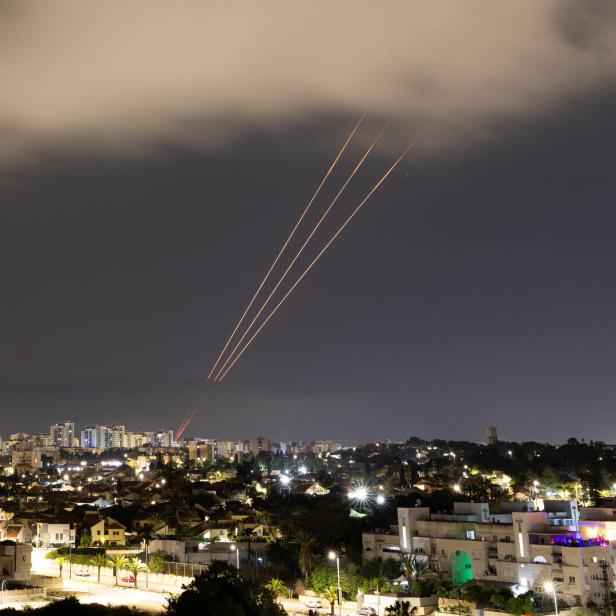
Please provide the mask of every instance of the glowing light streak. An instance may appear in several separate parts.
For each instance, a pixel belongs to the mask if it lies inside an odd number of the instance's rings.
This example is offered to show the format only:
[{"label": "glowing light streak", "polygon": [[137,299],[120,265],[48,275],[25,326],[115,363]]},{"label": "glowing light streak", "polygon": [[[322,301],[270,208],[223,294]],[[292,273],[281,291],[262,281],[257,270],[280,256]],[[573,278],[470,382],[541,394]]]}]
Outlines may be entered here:
[{"label": "glowing light streak", "polygon": [[181,427],[178,431],[175,436],[176,441],[180,440],[188,427],[199,411],[195,409],[189,413],[189,415]]},{"label": "glowing light streak", "polygon": [[307,213],[344,152],[365,118],[366,114],[364,113],[354,127],[321,181],[295,225],[288,236],[248,304],[226,342],[221,352],[214,363],[208,375],[207,380],[209,380],[216,369],[220,361],[234,337],[267,280],[292,239]]},{"label": "glowing light streak", "polygon": [[380,187],[387,178],[395,169],[417,142],[422,133],[426,130],[427,126],[420,134],[418,138],[409,145],[358,205],[311,262],[274,308],[249,339],[223,373],[218,380],[222,381],[244,353],[257,336],[267,324],[286,300],[332,244],[350,223],[365,204]]},{"label": "glowing light streak", "polygon": [[310,242],[345,190],[364,162],[378,142],[389,125],[389,122],[380,132],[361,158],[356,165],[336,195],[322,215],[290,263],[282,274],[278,281],[265,300],[219,370],[214,379],[219,380],[226,367],[232,359],[235,353],[251,330],[258,319],[303,252],[306,247]]}]

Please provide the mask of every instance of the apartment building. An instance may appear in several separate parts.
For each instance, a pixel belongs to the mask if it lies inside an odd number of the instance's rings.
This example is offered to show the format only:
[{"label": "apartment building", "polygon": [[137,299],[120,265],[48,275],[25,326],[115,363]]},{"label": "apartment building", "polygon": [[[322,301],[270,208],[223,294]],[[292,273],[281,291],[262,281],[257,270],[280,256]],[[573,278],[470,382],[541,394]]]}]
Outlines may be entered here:
[{"label": "apartment building", "polygon": [[74,422],[70,420],[63,421],[65,422],[52,425],[50,428],[49,441],[51,446],[57,447],[69,448],[75,446],[75,426]]},{"label": "apartment building", "polygon": [[450,576],[455,584],[463,584],[473,579],[508,584],[521,592],[531,589],[540,591],[547,580],[555,584],[559,598],[571,604],[592,602],[602,605],[605,594],[605,575],[610,588],[614,588],[614,568],[616,549],[610,538],[616,536],[616,509],[608,511],[579,509],[576,501],[546,501],[544,511],[531,511],[527,502],[502,503],[498,513],[491,512],[487,503],[455,503],[453,513],[433,513],[426,507],[398,508],[398,524],[392,527],[390,533],[365,533],[363,537],[364,558],[397,558],[399,553],[414,553],[429,563],[431,569]]},{"label": "apartment building", "polygon": [[214,460],[215,447],[213,443],[204,441],[196,441],[188,444],[188,459],[200,465],[208,464],[212,464]]}]

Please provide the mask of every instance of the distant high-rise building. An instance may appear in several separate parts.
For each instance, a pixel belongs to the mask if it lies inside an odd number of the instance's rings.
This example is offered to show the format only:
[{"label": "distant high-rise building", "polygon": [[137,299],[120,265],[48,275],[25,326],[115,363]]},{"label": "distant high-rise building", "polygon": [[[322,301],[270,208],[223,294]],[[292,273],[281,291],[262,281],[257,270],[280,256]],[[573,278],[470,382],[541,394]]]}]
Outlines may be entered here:
[{"label": "distant high-rise building", "polygon": [[109,428],[108,441],[108,446],[111,448],[121,448],[126,447],[126,433],[125,426],[121,425],[114,425]]},{"label": "distant high-rise building", "polygon": [[162,430],[154,434],[152,445],[156,447],[160,447],[167,448],[174,446],[174,436],[173,431],[169,430]]},{"label": "distant high-rise building", "polygon": [[248,450],[256,456],[261,452],[269,452],[271,449],[271,444],[270,440],[263,437],[259,437],[250,441]]},{"label": "distant high-rise building", "polygon": [[82,431],[80,442],[82,448],[95,449],[99,449],[103,450],[109,448],[110,435],[110,431],[107,426],[99,425],[85,427]]},{"label": "distant high-rise building", "polygon": [[486,431],[487,433],[487,439],[488,445],[494,445],[498,442],[497,429],[497,428],[493,426],[489,426]]},{"label": "distant high-rise building", "polygon": [[198,464],[211,464],[214,460],[214,446],[211,442],[200,441],[188,443],[188,454],[189,460],[196,462]]},{"label": "distant high-rise building", "polygon": [[75,423],[69,420],[67,420],[62,423],[55,424],[50,427],[50,445],[56,447],[71,447],[74,445],[75,431]]}]

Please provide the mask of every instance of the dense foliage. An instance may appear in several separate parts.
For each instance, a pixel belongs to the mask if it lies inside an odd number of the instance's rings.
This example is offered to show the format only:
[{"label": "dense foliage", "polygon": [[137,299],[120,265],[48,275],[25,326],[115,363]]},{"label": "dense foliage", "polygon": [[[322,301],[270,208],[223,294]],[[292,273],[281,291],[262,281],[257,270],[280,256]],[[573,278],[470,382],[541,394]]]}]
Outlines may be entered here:
[{"label": "dense foliage", "polygon": [[238,573],[237,569],[225,563],[218,561],[213,563],[205,572],[198,575],[185,587],[182,594],[169,600],[165,613],[169,616],[191,616],[198,614],[205,616],[239,615],[244,616],[284,616],[286,611],[277,603],[273,592],[266,587],[247,581]]},{"label": "dense foliage", "polygon": [[[28,613],[34,614],[37,616],[146,616],[146,613],[126,606],[108,606],[97,604],[81,604],[75,597],[71,597],[37,608],[27,608]],[[25,610],[10,608],[0,609],[0,615],[5,616],[23,614]]]}]

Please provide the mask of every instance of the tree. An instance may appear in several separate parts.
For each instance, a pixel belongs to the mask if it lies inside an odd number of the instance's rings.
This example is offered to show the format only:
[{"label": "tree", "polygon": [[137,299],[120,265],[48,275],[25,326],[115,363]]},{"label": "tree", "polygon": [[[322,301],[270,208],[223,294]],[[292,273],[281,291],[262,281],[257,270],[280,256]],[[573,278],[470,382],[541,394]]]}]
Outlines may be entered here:
[{"label": "tree", "polygon": [[317,541],[314,535],[305,530],[301,530],[296,533],[292,542],[299,546],[298,566],[306,579],[313,568],[315,564],[315,560],[314,551],[317,545]]},{"label": "tree", "polygon": [[318,564],[312,571],[309,576],[308,583],[312,590],[319,595],[321,595],[325,592],[327,588],[333,585],[337,587],[337,576],[335,568],[328,564]]},{"label": "tree", "polygon": [[92,559],[92,565],[97,567],[97,583],[100,583],[101,568],[108,566],[108,561],[107,557],[103,554],[98,553]]},{"label": "tree", "polygon": [[81,535],[79,544],[81,548],[86,548],[91,546],[92,542],[92,535],[86,532]]},{"label": "tree", "polygon": [[400,564],[396,559],[388,558],[383,560],[382,567],[382,573],[385,578],[389,580],[392,580],[398,577],[400,569]]},{"label": "tree", "polygon": [[63,567],[68,561],[68,558],[65,556],[59,555],[61,556],[58,556],[54,559],[56,563],[59,567],[59,577],[62,577]]},{"label": "tree", "polygon": [[417,612],[417,607],[410,607],[410,602],[406,601],[396,601],[394,604],[386,608],[385,611],[388,616],[414,616]]},{"label": "tree", "polygon": [[123,556],[111,556],[108,561],[109,565],[113,568],[113,574],[115,577],[115,585],[118,585],[118,579],[119,571],[123,569],[126,565],[128,563],[128,559]]},{"label": "tree", "polygon": [[320,596],[330,603],[330,612],[331,616],[334,616],[334,612],[335,604],[338,599],[338,587],[335,585],[328,585],[320,594]]},{"label": "tree", "polygon": [[273,578],[266,586],[274,595],[276,598],[285,594],[286,588],[285,584],[281,580],[277,578]]},{"label": "tree", "polygon": [[196,614],[203,616],[237,615],[242,614],[248,616],[285,616],[285,610],[276,602],[273,592],[269,589],[246,580],[241,576],[235,567],[220,561],[214,561],[206,571],[196,576],[185,588],[183,593],[169,600],[165,612],[169,616],[192,616]]},{"label": "tree", "polygon": [[155,552],[149,555],[147,564],[150,572],[153,573],[164,573],[165,564],[165,560],[163,552]]},{"label": "tree", "polygon": [[409,584],[409,586],[412,580],[413,570],[412,555],[407,553],[400,553],[400,565],[404,576]]},{"label": "tree", "polygon": [[149,570],[147,565],[142,561],[138,558],[130,558],[124,566],[124,569],[132,574],[134,579],[134,587],[137,588],[137,579],[140,572],[146,572]]},{"label": "tree", "polygon": [[418,583],[423,575],[427,572],[429,568],[428,564],[424,558],[420,558],[419,554],[400,554],[401,567],[409,585],[413,582]]}]

